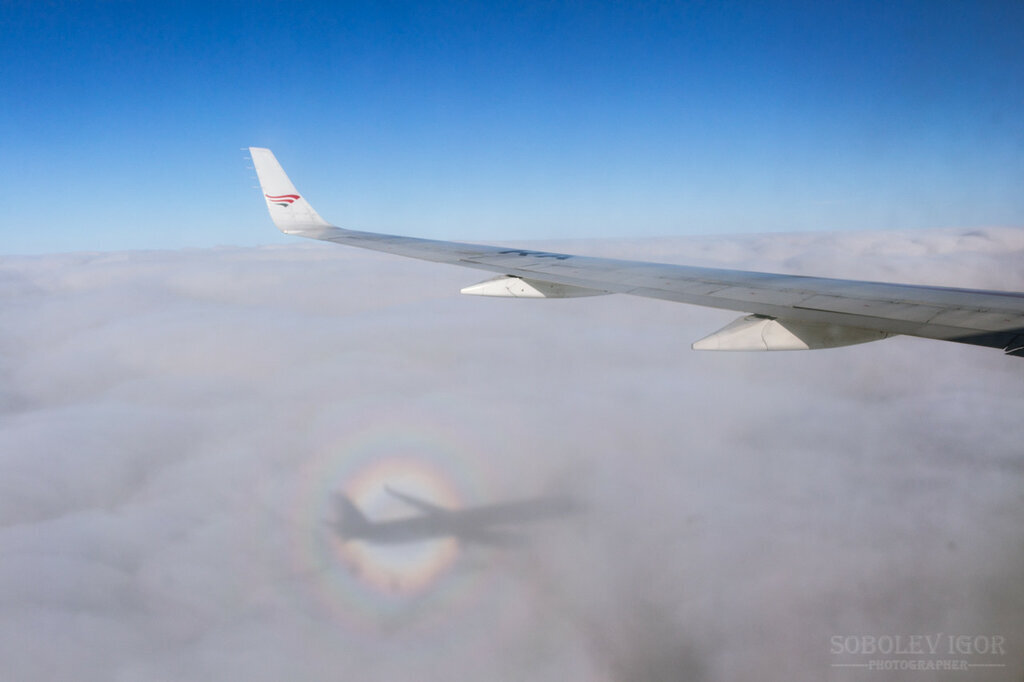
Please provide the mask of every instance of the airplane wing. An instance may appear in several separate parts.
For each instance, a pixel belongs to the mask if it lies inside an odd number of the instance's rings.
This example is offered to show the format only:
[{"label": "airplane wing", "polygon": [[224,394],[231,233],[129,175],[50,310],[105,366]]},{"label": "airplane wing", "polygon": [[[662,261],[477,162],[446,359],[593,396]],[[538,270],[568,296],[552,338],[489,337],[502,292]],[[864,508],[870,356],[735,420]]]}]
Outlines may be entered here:
[{"label": "airplane wing", "polygon": [[443,507],[422,500],[407,494],[402,493],[393,489],[389,486],[385,486],[386,491],[394,497],[412,506],[424,514],[431,515],[447,514],[449,510]]},{"label": "airplane wing", "polygon": [[719,308],[745,313],[735,321],[692,345],[697,350],[800,350],[836,347],[877,340],[900,334],[999,348],[1009,355],[1024,356],[1024,293],[858,281],[588,257],[542,251],[444,241],[344,229],[327,223],[295,188],[269,148],[249,148],[273,223],[284,233],[497,273],[496,277],[462,289],[463,293],[489,296],[543,298],[560,298],[620,293]]}]

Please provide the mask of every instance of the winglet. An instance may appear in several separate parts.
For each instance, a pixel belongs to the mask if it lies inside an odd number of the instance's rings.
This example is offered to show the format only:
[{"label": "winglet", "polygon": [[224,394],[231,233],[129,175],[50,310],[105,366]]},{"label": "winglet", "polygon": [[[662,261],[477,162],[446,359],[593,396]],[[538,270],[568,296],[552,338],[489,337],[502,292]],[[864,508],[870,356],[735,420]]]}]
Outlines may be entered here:
[{"label": "winglet", "polygon": [[300,234],[312,228],[321,228],[329,225],[297,191],[270,149],[250,146],[249,151],[273,222],[282,232],[290,234]]}]

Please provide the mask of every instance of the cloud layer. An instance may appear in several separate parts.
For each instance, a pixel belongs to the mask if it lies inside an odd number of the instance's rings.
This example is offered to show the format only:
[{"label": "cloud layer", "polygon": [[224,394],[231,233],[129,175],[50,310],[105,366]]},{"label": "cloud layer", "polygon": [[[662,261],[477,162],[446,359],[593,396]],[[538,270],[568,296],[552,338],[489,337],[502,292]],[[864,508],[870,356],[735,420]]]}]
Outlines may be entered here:
[{"label": "cloud layer", "polygon": [[[62,255],[0,258],[0,662],[6,679],[145,680],[216,679],[862,679],[866,671],[835,666],[867,658],[829,650],[832,636],[956,634],[1003,636],[1006,655],[966,657],[1006,666],[953,673],[902,673],[914,679],[1018,679],[1024,669],[1024,553],[1023,362],[987,349],[905,338],[831,351],[783,354],[692,353],[688,344],[733,319],[728,313],[624,296],[552,302],[462,298],[453,292],[481,277],[472,272],[339,248],[299,245],[279,248]],[[585,500],[586,514],[535,528],[529,545],[515,549],[462,548],[429,584],[411,591],[367,578],[367,567],[350,565],[329,530],[331,492],[376,466],[391,476],[404,465],[432,472],[467,505],[557,491]],[[572,252],[858,278],[1024,291],[1024,237],[1018,230],[976,230],[554,244]]]}]

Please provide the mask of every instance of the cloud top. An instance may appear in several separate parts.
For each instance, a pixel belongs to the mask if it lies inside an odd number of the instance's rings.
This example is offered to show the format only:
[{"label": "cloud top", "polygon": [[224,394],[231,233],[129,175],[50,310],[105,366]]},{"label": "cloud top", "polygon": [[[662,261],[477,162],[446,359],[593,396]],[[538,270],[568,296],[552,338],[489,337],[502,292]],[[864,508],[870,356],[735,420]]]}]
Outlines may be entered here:
[{"label": "cloud top", "polygon": [[[474,279],[471,271],[328,247],[286,247],[0,258],[0,657],[11,679],[98,680],[245,679],[732,679],[762,675],[795,679],[853,679],[864,673],[832,666],[854,660],[830,652],[831,635],[973,634],[1005,636],[1008,655],[970,658],[1007,667],[972,671],[972,679],[1019,677],[1024,643],[1024,525],[1020,361],[986,349],[904,338],[833,351],[781,354],[714,354],[689,352],[689,343],[732,319],[728,313],[627,297],[556,301],[486,301],[454,293]],[[331,492],[384,460],[411,463],[404,471],[430,471],[465,505],[563,491],[587,500],[587,513],[530,530],[530,543],[515,549],[460,548],[427,589],[402,592],[362,579],[327,527]],[[572,252],[846,277],[1024,291],[1024,237],[1019,230],[822,234],[558,244]]]}]

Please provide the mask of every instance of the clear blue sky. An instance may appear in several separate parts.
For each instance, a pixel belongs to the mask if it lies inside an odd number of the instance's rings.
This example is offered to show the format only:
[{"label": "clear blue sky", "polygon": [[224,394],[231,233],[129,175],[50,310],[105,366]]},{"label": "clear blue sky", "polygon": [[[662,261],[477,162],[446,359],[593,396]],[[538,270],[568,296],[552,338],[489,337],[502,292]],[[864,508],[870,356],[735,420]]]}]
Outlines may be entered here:
[{"label": "clear blue sky", "polygon": [[271,146],[298,186],[327,219],[345,226],[446,238],[494,240],[828,229],[1024,225],[1024,2],[734,3],[441,3],[11,2],[0,3],[0,178],[6,198],[0,216],[4,253],[261,244],[287,241],[270,224],[240,147]]}]

